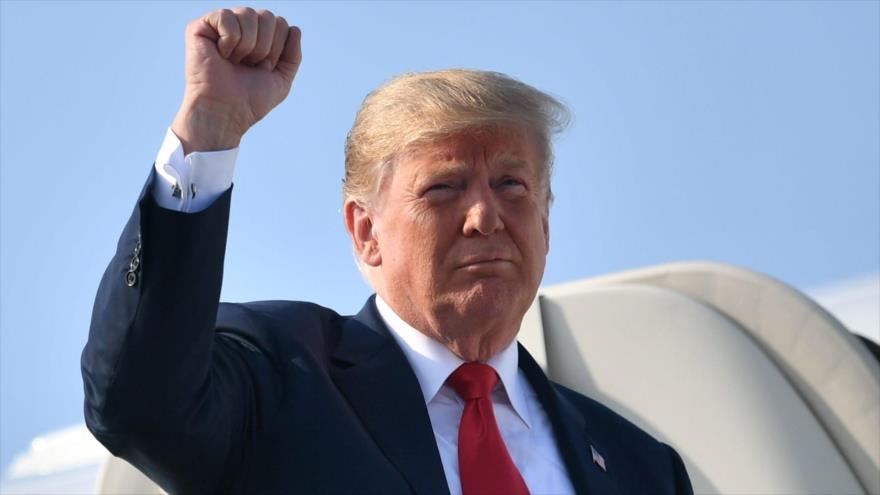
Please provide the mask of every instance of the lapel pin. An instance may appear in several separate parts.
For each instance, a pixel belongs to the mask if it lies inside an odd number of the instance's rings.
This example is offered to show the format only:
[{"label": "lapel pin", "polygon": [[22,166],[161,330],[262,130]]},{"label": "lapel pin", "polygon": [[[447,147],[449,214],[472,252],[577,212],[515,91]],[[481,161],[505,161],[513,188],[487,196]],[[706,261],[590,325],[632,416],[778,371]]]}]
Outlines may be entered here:
[{"label": "lapel pin", "polygon": [[605,461],[602,455],[601,456],[594,446],[590,445],[591,452],[592,458],[593,463],[597,465],[603,472],[607,472]]}]

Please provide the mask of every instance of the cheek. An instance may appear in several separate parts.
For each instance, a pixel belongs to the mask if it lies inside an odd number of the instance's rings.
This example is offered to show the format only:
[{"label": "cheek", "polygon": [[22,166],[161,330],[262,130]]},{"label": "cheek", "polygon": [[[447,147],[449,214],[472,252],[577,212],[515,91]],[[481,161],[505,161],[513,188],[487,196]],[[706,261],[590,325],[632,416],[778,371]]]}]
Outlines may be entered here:
[{"label": "cheek", "polygon": [[430,215],[404,214],[392,219],[395,230],[389,234],[386,247],[393,255],[393,259],[397,260],[396,264],[401,265],[404,270],[410,270],[414,273],[425,273],[430,267],[440,263],[443,253],[448,250],[441,238],[440,232],[443,230],[438,221],[438,217]]},{"label": "cheek", "polygon": [[545,216],[532,212],[524,212],[523,216],[518,217],[518,221],[514,223],[514,229],[517,243],[524,252],[524,256],[530,258],[533,266],[543,266],[549,247],[549,241],[548,224]]},{"label": "cheek", "polygon": [[460,248],[459,244],[461,236],[460,231],[452,213],[445,215],[427,215],[409,229],[412,236],[409,240],[410,252],[408,253],[416,264],[413,268],[425,278],[426,284],[434,286],[443,286],[452,274],[450,266],[451,260]]}]

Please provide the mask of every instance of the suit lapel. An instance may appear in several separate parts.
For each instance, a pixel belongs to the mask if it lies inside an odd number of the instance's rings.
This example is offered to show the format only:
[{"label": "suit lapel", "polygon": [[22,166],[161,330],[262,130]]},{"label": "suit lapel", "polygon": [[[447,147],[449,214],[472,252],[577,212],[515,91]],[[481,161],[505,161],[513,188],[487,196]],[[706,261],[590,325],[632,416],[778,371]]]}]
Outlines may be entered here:
[{"label": "suit lapel", "polygon": [[372,297],[358,315],[348,321],[343,329],[338,346],[333,354],[332,377],[355,411],[376,443],[394,466],[402,473],[416,493],[449,493],[444,471],[419,383],[408,362],[380,318]]},{"label": "suit lapel", "polygon": [[603,456],[605,451],[590,436],[583,416],[574,405],[554,389],[547,377],[525,348],[519,345],[519,366],[525,374],[549,418],[553,427],[555,437],[576,493],[581,494],[598,495],[613,494],[618,492],[613,476],[613,459],[604,458],[606,472],[593,459],[591,447],[595,448]]},{"label": "suit lapel", "polygon": [[[408,481],[416,493],[449,493],[448,487],[430,421],[418,381],[405,357],[380,318],[372,297],[360,312],[345,324],[337,347],[332,357],[331,375],[381,450]],[[603,470],[592,460],[591,446],[604,456],[605,450],[592,440],[583,416],[573,404],[555,390],[539,366],[523,347],[519,345],[519,364],[551,421],[555,437],[576,493],[588,495],[614,494],[618,492],[613,476],[614,460],[605,458],[607,471]]]}]

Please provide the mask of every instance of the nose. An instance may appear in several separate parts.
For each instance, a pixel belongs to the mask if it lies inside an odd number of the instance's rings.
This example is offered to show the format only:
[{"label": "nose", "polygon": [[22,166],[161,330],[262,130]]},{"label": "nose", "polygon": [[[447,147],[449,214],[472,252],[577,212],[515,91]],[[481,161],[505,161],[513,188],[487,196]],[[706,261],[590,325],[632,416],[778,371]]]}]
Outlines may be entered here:
[{"label": "nose", "polygon": [[472,236],[478,233],[487,236],[504,229],[504,224],[500,214],[500,210],[499,206],[491,188],[487,185],[469,195],[468,204],[463,227],[463,234],[468,237]]}]

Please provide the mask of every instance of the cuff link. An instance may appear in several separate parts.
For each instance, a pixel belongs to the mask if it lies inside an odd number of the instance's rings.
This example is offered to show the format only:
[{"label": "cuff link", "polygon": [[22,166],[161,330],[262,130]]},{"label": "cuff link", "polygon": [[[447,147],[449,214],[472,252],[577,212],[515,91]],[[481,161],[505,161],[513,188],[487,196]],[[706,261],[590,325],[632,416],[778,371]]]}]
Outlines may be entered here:
[{"label": "cuff link", "polygon": [[[171,187],[171,196],[178,199],[182,199],[183,191],[181,187],[179,182],[175,182]],[[195,184],[190,184],[189,191],[191,199],[195,198],[197,193],[198,189]]]}]

